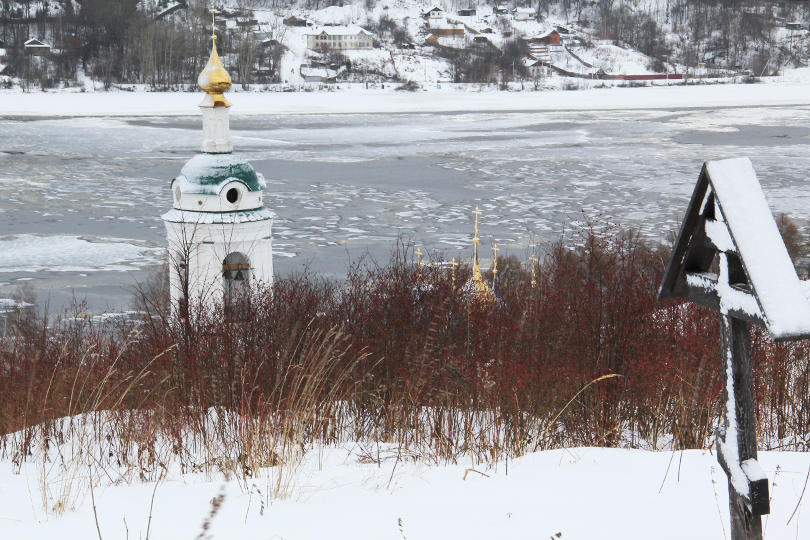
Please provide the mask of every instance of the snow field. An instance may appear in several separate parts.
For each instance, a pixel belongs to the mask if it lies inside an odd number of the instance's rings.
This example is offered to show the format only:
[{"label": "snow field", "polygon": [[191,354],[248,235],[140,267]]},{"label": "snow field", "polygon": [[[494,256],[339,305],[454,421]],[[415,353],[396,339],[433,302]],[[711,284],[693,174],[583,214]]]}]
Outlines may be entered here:
[{"label": "snow field", "polygon": [[[196,537],[212,508],[212,500],[223,493],[222,505],[210,521],[209,536],[218,539],[432,539],[555,538],[617,538],[626,539],[727,538],[728,520],[726,479],[713,454],[707,451],[657,452],[627,449],[575,448],[539,452],[492,466],[471,462],[443,465],[415,462],[390,447],[370,444],[312,449],[299,467],[292,495],[284,500],[268,499],[267,470],[246,483],[203,475],[172,473],[160,482],[123,482],[95,471],[94,499],[102,538],[144,538],[148,525],[153,540]],[[0,461],[0,523],[8,539],[97,538],[88,470],[78,470],[72,480],[81,492],[75,510],[46,518],[39,499],[41,463],[28,463],[16,475],[8,458]],[[770,540],[801,538],[807,525],[802,513],[810,507],[806,499],[800,499],[810,459],[807,453],[761,452],[760,461],[772,482],[772,514],[764,519],[765,533]]]}]

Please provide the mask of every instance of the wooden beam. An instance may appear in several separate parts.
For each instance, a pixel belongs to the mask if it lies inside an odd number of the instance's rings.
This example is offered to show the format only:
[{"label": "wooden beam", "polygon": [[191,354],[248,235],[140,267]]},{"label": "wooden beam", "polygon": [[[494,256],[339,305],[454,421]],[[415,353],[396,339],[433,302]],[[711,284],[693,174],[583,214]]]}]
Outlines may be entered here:
[{"label": "wooden beam", "polygon": [[[762,540],[762,530],[761,515],[769,512],[767,479],[756,464],[757,453],[756,434],[756,419],[754,403],[750,329],[749,323],[724,314],[721,319],[723,360],[723,426],[717,439],[718,460],[728,476],[729,502],[732,540]],[[743,468],[746,462],[756,466]]]},{"label": "wooden beam", "polygon": [[708,188],[709,184],[706,174],[706,165],[704,164],[694,190],[685,216],[679,231],[678,237],[673,247],[673,251],[665,273],[659,293],[659,299],[671,298],[679,296],[674,293],[682,267],[683,260],[686,255],[690,237],[697,226],[697,222],[700,217],[701,204]]},{"label": "wooden beam", "polygon": [[[678,290],[687,300],[720,312],[721,307],[720,296],[717,290],[717,275],[702,273],[688,273]],[[754,313],[732,306],[726,306],[727,313],[731,316],[756,325],[765,326],[765,322],[760,313]],[[741,299],[745,299],[747,304],[758,306],[755,296],[745,287],[732,285],[731,287]],[[690,281],[703,283],[699,286],[689,285]]]}]

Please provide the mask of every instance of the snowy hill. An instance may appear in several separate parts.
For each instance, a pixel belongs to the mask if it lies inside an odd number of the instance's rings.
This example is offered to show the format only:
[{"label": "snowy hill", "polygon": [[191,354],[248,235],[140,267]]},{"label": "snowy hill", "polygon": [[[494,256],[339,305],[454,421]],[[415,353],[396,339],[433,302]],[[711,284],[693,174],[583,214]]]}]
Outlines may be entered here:
[{"label": "snowy hill", "polygon": [[[0,457],[0,525],[5,539],[40,540],[55,538],[148,538],[155,540],[198,537],[231,540],[280,538],[302,540],[463,539],[571,539],[620,538],[624,540],[728,537],[728,509],[726,479],[711,451],[657,452],[630,449],[574,448],[539,452],[489,465],[473,459],[441,464],[386,445],[374,443],[312,448],[295,466],[275,466],[237,477],[211,472],[185,470],[158,454],[153,478],[139,479],[123,466],[74,453],[83,441],[70,439],[51,447],[48,455],[41,446],[21,464],[12,456]],[[765,534],[772,540],[801,538],[808,525],[804,510],[810,510],[810,501],[802,495],[810,458],[806,452],[760,452],[760,459],[772,483],[772,511],[765,521]],[[276,481],[284,474],[283,491],[275,492]]]},{"label": "snowy hill", "polygon": [[[553,2],[544,5],[539,14],[519,3],[497,10],[486,4],[429,3],[421,0],[367,0],[326,6],[307,0],[296,0],[282,6],[259,0],[230,0],[223,2],[218,24],[221,53],[236,82],[244,87],[277,83],[290,90],[319,88],[323,84],[358,83],[369,86],[410,82],[426,88],[440,83],[529,84],[533,88],[568,88],[580,86],[576,79],[652,81],[660,74],[689,78],[773,75],[806,66],[810,57],[809,10],[803,5],[732,8],[718,2],[695,6],[683,0],[645,2],[630,0],[619,5]],[[146,0],[139,2],[139,16],[104,8],[96,2],[7,2],[0,19],[23,31],[3,36],[7,52],[0,62],[8,67],[6,86],[37,84],[44,87],[86,85],[85,74],[109,88],[116,84],[144,84],[153,90],[175,90],[194,83],[193,67],[203,53],[211,21],[204,2]],[[363,51],[349,35],[342,41],[312,39],[315,33],[340,27],[360,27],[374,36],[372,44]],[[27,64],[24,39],[37,38],[52,45],[51,54]],[[553,54],[531,46],[533,40],[555,31],[560,39]],[[76,65],[81,56],[83,71]],[[77,31],[64,33],[65,26]]]}]

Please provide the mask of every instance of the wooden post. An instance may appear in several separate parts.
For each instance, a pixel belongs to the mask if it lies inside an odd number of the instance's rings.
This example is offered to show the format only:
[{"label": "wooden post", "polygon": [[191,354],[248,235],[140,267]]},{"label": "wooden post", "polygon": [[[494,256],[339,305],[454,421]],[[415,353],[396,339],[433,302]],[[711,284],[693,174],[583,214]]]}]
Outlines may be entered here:
[{"label": "wooden post", "polygon": [[[718,460],[728,477],[729,501],[732,540],[762,540],[761,515],[769,513],[768,483],[757,464],[756,419],[754,402],[750,331],[750,323],[723,313],[722,318],[722,342],[724,363],[723,376],[723,429],[717,432]],[[728,395],[731,388],[733,395]]]}]

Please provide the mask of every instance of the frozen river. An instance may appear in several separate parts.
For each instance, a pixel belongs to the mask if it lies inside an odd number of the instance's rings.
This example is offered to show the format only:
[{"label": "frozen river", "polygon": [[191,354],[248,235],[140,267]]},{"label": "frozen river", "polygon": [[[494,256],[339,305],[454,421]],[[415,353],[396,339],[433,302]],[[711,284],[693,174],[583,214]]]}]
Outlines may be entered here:
[{"label": "frozen river", "polygon": [[[483,255],[489,255],[492,242],[519,256],[557,237],[563,225],[581,222],[584,215],[609,219],[639,229],[649,238],[661,239],[678,226],[703,160],[747,155],[752,158],[772,208],[803,220],[810,216],[810,189],[806,180],[810,162],[810,107],[782,107],[621,111],[237,116],[231,120],[234,145],[269,181],[264,203],[279,214],[274,229],[277,275],[308,268],[338,276],[364,253],[384,262],[398,237],[449,257],[471,255],[472,210],[477,203],[484,210],[481,225]],[[171,206],[170,180],[196,151],[202,135],[199,116],[128,118],[0,118],[0,304],[25,282],[34,287],[41,302],[49,299],[52,309],[64,307],[74,295],[95,311],[124,309],[130,302],[132,286],[147,275],[163,257],[164,228],[159,216]]]}]

